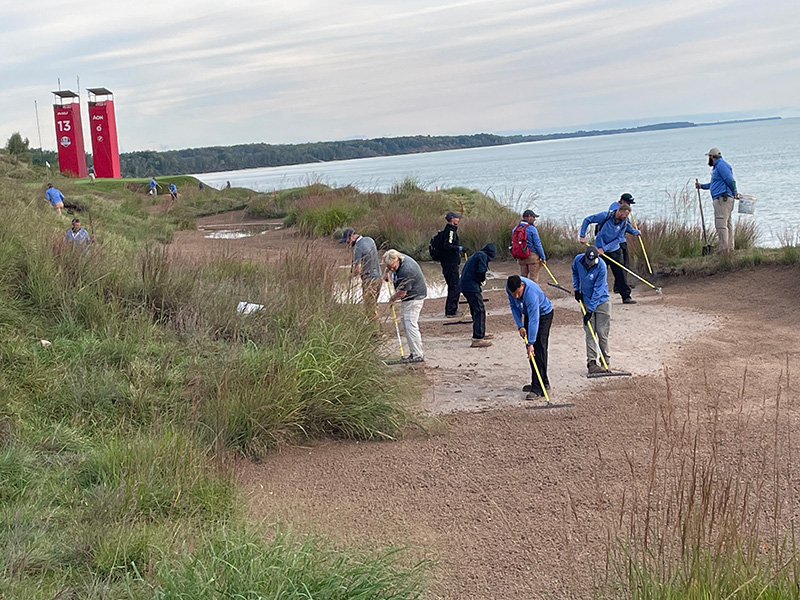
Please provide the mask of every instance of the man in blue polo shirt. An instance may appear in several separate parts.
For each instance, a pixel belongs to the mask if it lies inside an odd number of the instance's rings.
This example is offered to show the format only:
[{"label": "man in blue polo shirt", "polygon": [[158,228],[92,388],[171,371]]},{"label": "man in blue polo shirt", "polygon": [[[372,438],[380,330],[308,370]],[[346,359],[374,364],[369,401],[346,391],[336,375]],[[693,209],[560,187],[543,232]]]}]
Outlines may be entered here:
[{"label": "man in blue polo shirt", "polygon": [[62,192],[53,186],[52,183],[48,183],[47,186],[46,193],[45,191],[46,198],[57,212],[59,216],[62,214],[64,196]]},{"label": "man in blue polo shirt", "polygon": [[611,310],[607,280],[607,268],[605,262],[599,260],[598,249],[594,246],[588,246],[585,252],[577,255],[572,263],[573,286],[575,299],[583,304],[586,312],[583,316],[586,343],[587,367],[589,374],[604,373],[605,369],[597,362],[599,358],[593,335],[588,325],[591,324],[598,339],[600,347],[607,365],[609,361],[608,344],[608,336],[610,328]]},{"label": "man in blue polo shirt", "polygon": [[[553,307],[549,300],[539,286],[528,278],[513,275],[507,278],[506,289],[513,318],[518,329],[520,337],[527,338],[528,342],[526,347],[529,357],[532,353],[545,387],[549,389],[549,381],[547,369],[549,334],[553,316]],[[529,360],[531,364],[531,385],[523,387],[523,391],[527,391],[526,400],[535,400],[544,395],[539,382],[533,362]]]},{"label": "man in blue polo shirt", "polygon": [[710,191],[714,209],[715,225],[719,242],[719,251],[724,252],[734,251],[734,231],[731,216],[735,199],[740,197],[733,174],[732,167],[722,158],[721,151],[715,147],[707,152],[708,164],[712,169],[711,179],[709,183],[700,184],[696,179],[696,188]]},{"label": "man in blue polo shirt", "polygon": [[[580,229],[579,240],[582,244],[586,243],[586,232],[589,224],[594,223],[598,224],[598,231],[595,238],[595,244],[599,253],[608,263],[614,275],[614,288],[621,296],[624,304],[637,304],[631,297],[631,289],[626,280],[626,273],[621,266],[623,259],[620,244],[626,240],[626,233],[639,236],[640,232],[631,226],[628,218],[632,209],[629,204],[621,204],[614,212],[603,212],[588,216],[584,219]],[[607,261],[606,253],[613,261]]]},{"label": "man in blue polo shirt", "polygon": [[538,231],[535,225],[535,220],[540,216],[532,210],[528,209],[522,213],[522,218],[518,224],[512,230],[512,237],[514,231],[519,227],[524,228],[526,235],[526,243],[529,253],[526,258],[516,258],[520,268],[520,276],[529,278],[538,284],[539,273],[542,265],[546,263],[546,257]]}]

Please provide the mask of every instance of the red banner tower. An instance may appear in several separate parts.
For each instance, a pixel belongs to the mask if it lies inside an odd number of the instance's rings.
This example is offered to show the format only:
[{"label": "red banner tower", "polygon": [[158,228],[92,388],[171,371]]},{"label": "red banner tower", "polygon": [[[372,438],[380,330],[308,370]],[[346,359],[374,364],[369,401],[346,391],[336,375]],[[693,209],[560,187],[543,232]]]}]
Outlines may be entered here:
[{"label": "red banner tower", "polygon": [[117,178],[121,177],[118,145],[113,96],[112,92],[104,88],[88,88],[89,96],[89,114],[94,167],[96,176],[100,178]]},{"label": "red banner tower", "polygon": [[54,110],[59,166],[61,173],[79,177],[85,177],[87,172],[82,125],[80,113],[79,95],[69,90],[51,92],[57,97],[53,106]]}]

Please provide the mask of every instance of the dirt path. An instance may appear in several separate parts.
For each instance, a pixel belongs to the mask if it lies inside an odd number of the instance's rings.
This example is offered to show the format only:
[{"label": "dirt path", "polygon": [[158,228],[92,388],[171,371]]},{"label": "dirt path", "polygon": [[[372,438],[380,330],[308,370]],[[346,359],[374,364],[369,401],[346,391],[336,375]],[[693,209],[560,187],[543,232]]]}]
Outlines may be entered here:
[{"label": "dirt path", "polygon": [[[428,422],[429,436],[412,431],[405,439],[391,443],[324,442],[303,447],[285,448],[259,464],[241,462],[240,477],[253,520],[286,521],[296,530],[319,533],[352,545],[409,544],[412,556],[436,558],[434,596],[449,599],[590,598],[592,587],[605,571],[607,540],[621,514],[624,491],[646,465],[652,427],[668,401],[701,423],[710,415],[730,434],[721,450],[758,463],[761,439],[769,435],[775,424],[759,415],[774,401],[780,374],[799,372],[800,342],[795,319],[799,269],[771,267],[696,280],[666,282],[663,303],[639,286],[633,294],[641,303],[624,307],[614,298],[611,343],[613,366],[634,372],[634,379],[586,380],[582,332],[574,301],[547,287],[556,309],[551,336],[550,364],[553,400],[573,402],[574,409],[527,411],[521,388],[530,374],[502,291],[488,291],[490,314],[486,328],[497,336],[491,349],[469,349],[470,326],[442,326],[443,299],[427,300],[421,324],[427,359],[422,371],[430,383],[421,410],[439,416]],[[800,425],[797,385],[787,377],[782,402],[791,426]],[[567,263],[552,265],[559,280],[569,281]],[[494,266],[500,277],[515,270],[513,263]],[[800,491],[800,465],[791,476]],[[671,395],[667,398],[664,369],[668,370]],[[735,428],[746,413],[746,430]],[[486,287],[500,287],[502,278]]]}]

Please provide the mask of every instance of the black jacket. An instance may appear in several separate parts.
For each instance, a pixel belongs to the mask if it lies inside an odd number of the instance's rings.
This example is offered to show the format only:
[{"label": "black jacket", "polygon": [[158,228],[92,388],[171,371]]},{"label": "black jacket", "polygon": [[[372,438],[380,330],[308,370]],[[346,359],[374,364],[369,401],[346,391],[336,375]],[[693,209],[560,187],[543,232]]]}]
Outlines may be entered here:
[{"label": "black jacket", "polygon": [[449,223],[444,227],[444,238],[442,246],[440,263],[444,265],[460,264],[461,254],[459,250],[460,244],[457,231],[457,227]]}]

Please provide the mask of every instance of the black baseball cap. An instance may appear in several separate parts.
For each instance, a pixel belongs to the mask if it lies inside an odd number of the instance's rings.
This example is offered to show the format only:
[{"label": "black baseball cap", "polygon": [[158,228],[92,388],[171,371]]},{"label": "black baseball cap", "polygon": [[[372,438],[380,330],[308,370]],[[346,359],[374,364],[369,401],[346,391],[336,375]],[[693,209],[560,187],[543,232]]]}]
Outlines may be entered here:
[{"label": "black baseball cap", "polygon": [[623,193],[620,198],[620,201],[623,201],[629,204],[631,204],[635,203],[635,201],[633,197],[630,193]]},{"label": "black baseball cap", "polygon": [[340,243],[346,243],[349,238],[356,231],[352,228],[347,228],[342,232],[342,236],[340,240]]},{"label": "black baseball cap", "polygon": [[598,250],[596,246],[590,245],[586,249],[584,253],[585,258],[589,261],[593,261],[597,259],[599,255]]},{"label": "black baseball cap", "polygon": [[537,218],[540,216],[537,214],[532,210],[528,209],[523,212],[522,215],[523,218],[532,217]]},{"label": "black baseball cap", "polygon": [[448,222],[454,218],[461,218],[461,214],[458,213],[453,211],[450,211],[446,213],[445,218]]}]

